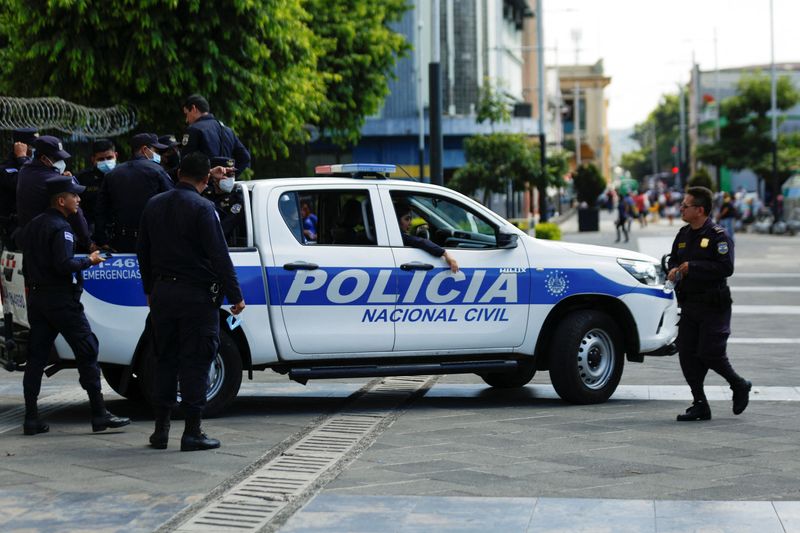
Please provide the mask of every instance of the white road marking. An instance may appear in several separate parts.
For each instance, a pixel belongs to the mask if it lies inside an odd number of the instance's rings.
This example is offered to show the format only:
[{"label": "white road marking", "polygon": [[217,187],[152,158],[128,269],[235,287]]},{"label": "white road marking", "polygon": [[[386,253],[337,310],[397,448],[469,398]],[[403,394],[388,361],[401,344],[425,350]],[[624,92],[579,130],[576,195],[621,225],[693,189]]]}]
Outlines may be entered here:
[{"label": "white road marking", "polygon": [[796,315],[800,314],[800,306],[796,305],[738,305],[734,304],[732,307],[732,311],[734,315]]},{"label": "white road marking", "polygon": [[800,292],[800,286],[765,286],[761,287],[757,286],[737,286],[733,285],[730,287],[733,292]]},{"label": "white road marking", "polygon": [[728,344],[800,344],[800,338],[756,338],[734,337],[728,338]]}]

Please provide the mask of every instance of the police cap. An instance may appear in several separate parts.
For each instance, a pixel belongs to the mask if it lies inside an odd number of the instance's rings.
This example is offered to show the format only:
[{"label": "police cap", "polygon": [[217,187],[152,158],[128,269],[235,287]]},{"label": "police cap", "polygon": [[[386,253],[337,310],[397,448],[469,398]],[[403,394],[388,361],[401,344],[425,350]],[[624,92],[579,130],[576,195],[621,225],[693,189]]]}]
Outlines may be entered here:
[{"label": "police cap", "polygon": [[72,156],[64,150],[61,140],[56,137],[44,135],[38,138],[33,142],[33,146],[38,154],[43,154],[53,161],[57,161],[67,159]]},{"label": "police cap", "polygon": [[158,137],[158,143],[165,145],[169,148],[180,146],[174,135],[169,134],[167,135],[163,135]]},{"label": "police cap", "polygon": [[168,148],[168,146],[160,143],[158,137],[153,133],[140,133],[133,136],[131,140],[131,146],[134,152],[143,146],[154,148],[161,150]]},{"label": "police cap", "polygon": [[12,131],[13,138],[13,142],[19,142],[30,145],[40,136],[36,128],[23,128],[21,129],[17,129]]},{"label": "police cap", "polygon": [[74,182],[71,177],[61,176],[45,180],[47,191],[49,197],[63,193],[69,193],[80,194],[84,192],[86,188]]},{"label": "police cap", "polygon": [[233,158],[216,156],[210,159],[210,164],[212,168],[214,167],[221,166],[225,168],[235,168],[235,161]]}]

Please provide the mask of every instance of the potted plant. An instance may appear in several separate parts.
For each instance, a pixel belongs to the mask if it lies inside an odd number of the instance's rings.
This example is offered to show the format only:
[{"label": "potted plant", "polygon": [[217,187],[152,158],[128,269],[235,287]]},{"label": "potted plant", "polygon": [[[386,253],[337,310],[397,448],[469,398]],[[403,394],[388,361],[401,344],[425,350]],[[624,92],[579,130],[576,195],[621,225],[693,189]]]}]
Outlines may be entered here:
[{"label": "potted plant", "polygon": [[599,197],[606,188],[606,183],[597,167],[593,164],[586,164],[579,167],[573,174],[573,183],[579,205],[578,210],[578,221],[579,231],[599,231],[599,210],[597,206],[597,201]]}]

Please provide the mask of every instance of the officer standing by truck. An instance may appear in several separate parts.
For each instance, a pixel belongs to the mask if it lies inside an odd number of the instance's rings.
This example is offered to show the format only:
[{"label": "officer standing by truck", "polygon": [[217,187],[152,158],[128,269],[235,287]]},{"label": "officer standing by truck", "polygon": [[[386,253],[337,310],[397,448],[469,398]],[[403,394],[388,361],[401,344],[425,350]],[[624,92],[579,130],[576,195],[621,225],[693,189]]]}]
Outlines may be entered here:
[{"label": "officer standing by truck", "polygon": [[676,293],[681,310],[678,337],[679,358],[682,370],[693,396],[693,404],[684,413],[677,416],[678,421],[711,420],[711,411],[702,385],[709,370],[713,370],[728,382],[733,393],[733,413],[737,415],[744,411],[748,403],[752,383],[737,374],[731,365],[726,352],[727,339],[730,334],[731,309],[732,301],[726,279],[734,272],[734,243],[723,228],[713,223],[709,216],[712,208],[712,192],[704,187],[689,187],[680,206],[682,220],[688,224],[680,229],[673,244],[668,265],[668,279],[676,284]]},{"label": "officer standing by truck", "polygon": [[202,96],[194,93],[187,98],[182,108],[188,127],[182,141],[181,155],[185,156],[194,152],[203,152],[208,158],[221,157],[231,158],[235,161],[236,175],[238,177],[244,169],[250,166],[251,157],[249,152],[230,128],[226,126],[211,113],[208,101]]},{"label": "officer standing by truck", "polygon": [[82,271],[105,261],[97,250],[83,258],[74,258],[75,237],[66,218],[77,212],[80,200],[78,195],[86,189],[74,183],[71,177],[58,176],[47,180],[46,187],[51,207],[28,223],[22,232],[21,239],[23,246],[28,319],[30,326],[29,354],[24,373],[23,386],[26,410],[23,428],[25,436],[47,432],[50,428],[38,418],[37,398],[40,392],[42,375],[57,335],[62,334],[75,355],[81,387],[86,390],[90,400],[92,430],[96,432],[129,425],[130,419],[116,416],[107,411],[101,391],[100,370],[97,362],[98,352],[98,340],[91,330],[80,302],[83,286]]},{"label": "officer standing by truck", "polygon": [[241,190],[235,190],[235,163],[232,158],[214,157],[211,161],[211,167],[221,166],[225,172],[221,177],[212,176],[208,187],[201,195],[214,203],[226,239],[229,243],[233,240],[236,231],[244,221],[244,198]]},{"label": "officer standing by truck", "polygon": [[243,298],[214,205],[199,194],[207,187],[211,172],[218,177],[225,172],[220,166],[211,170],[208,158],[199,152],[183,158],[178,174],[179,182],[174,190],[156,196],[149,201],[142,216],[137,251],[143,287],[150,307],[157,363],[155,429],[149,440],[152,448],[167,449],[171,413],[177,394],[177,384],[180,377],[182,405],[185,413],[185,427],[181,442],[181,451],[205,450],[220,447],[219,440],[207,437],[201,430],[202,413],[205,408],[209,369],[219,346],[219,307],[225,296],[232,305],[230,312],[236,316],[246,307]]}]

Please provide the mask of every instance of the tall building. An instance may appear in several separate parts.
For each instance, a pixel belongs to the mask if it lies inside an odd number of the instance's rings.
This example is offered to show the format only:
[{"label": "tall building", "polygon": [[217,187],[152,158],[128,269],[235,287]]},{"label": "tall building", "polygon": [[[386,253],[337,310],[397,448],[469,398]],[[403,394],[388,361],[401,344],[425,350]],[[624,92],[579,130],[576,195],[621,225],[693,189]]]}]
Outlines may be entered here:
[{"label": "tall building", "polygon": [[[528,0],[441,0],[439,17],[443,105],[442,127],[444,147],[443,160],[445,183],[455,170],[465,164],[463,141],[469,136],[497,131],[507,131],[538,135],[537,123],[532,117],[532,108],[527,97],[536,82],[523,81],[526,56],[535,56],[535,51],[522,44],[526,20],[534,16]],[[370,162],[398,163],[410,176],[419,177],[419,135],[422,130],[424,137],[425,176],[429,176],[429,121],[428,66],[432,59],[432,13],[430,0],[417,0],[396,27],[413,47],[409,55],[399,61],[395,70],[396,79],[390,81],[390,92],[381,111],[375,116],[368,118],[362,130],[362,139],[346,159]],[[481,86],[488,81],[505,91],[514,104],[513,118],[509,124],[476,124],[476,112]],[[317,150],[316,159],[330,161],[332,157]]]}]

